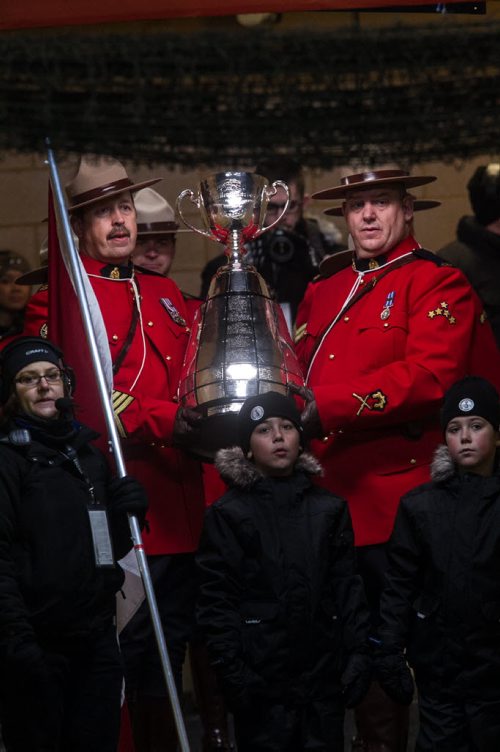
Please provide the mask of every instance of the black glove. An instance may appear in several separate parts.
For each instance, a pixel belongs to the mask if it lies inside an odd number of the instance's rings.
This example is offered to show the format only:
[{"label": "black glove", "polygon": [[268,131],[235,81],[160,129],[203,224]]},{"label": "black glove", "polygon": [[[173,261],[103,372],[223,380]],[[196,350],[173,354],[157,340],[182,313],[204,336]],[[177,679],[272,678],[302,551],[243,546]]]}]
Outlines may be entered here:
[{"label": "black glove", "polygon": [[324,433],[317,407],[317,404],[312,390],[305,386],[299,386],[290,382],[289,387],[291,392],[299,396],[303,399],[305,404],[301,416],[301,422],[306,440],[323,437]]},{"label": "black glove", "polygon": [[351,708],[356,707],[360,703],[367,693],[371,683],[373,675],[373,660],[367,649],[366,651],[353,652],[349,657],[344,671],[341,678],[343,699],[346,707]]},{"label": "black glove", "polygon": [[134,477],[128,475],[123,477],[113,479],[109,485],[109,491],[110,497],[109,510],[112,515],[124,515],[129,514],[137,517],[142,526],[143,525],[148,507],[148,501],[145,489]]},{"label": "black glove", "polygon": [[175,446],[188,449],[199,441],[201,426],[202,414],[191,408],[179,407],[176,414],[174,423],[172,441]]},{"label": "black glove", "polygon": [[395,702],[402,705],[410,705],[412,701],[414,692],[414,683],[412,675],[402,651],[385,649],[381,648],[376,652],[374,661],[376,677],[386,694]]}]

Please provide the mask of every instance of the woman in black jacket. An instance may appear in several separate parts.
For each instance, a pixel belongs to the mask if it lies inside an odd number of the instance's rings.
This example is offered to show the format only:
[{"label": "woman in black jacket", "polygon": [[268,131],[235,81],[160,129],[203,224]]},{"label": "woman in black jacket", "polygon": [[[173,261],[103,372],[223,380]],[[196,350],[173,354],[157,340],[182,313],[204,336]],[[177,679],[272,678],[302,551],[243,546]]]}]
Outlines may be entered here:
[{"label": "woman in black jacket", "polygon": [[[271,392],[247,399],[238,417],[242,446],[218,452],[217,467],[231,489],[207,511],[198,558],[201,586],[197,617],[234,717],[239,752],[316,750],[342,752],[344,707],[358,703],[370,684],[370,662],[367,650],[369,616],[360,579],[355,573],[353,534],[346,502],[310,482],[321,468],[311,455],[301,453],[300,415],[292,399]],[[358,678],[352,682],[354,668]]]},{"label": "woman in black jacket", "polygon": [[4,408],[3,431],[0,435],[0,720],[7,752],[115,752],[118,743],[122,670],[114,622],[116,594],[123,582],[124,575],[117,562],[131,547],[127,513],[144,516],[147,505],[144,491],[132,477],[112,480],[103,455],[90,443],[97,434],[73,420],[71,406],[71,376],[65,367],[59,349],[42,338],[21,337],[8,345],[0,355],[1,378],[0,391]]}]

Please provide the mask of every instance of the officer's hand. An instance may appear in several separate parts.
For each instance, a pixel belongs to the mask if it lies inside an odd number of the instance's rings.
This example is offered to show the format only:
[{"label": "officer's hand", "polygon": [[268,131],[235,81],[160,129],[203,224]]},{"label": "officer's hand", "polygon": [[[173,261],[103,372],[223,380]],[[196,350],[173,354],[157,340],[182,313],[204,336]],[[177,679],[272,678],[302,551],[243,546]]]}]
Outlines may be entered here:
[{"label": "officer's hand", "polygon": [[291,392],[301,397],[304,401],[304,407],[301,416],[301,420],[306,440],[316,438],[320,438],[324,435],[324,431],[322,425],[313,391],[309,387],[301,386],[291,383],[289,386]]},{"label": "officer's hand", "polygon": [[194,409],[185,407],[179,407],[175,417],[172,440],[174,445],[183,448],[188,448],[198,440],[201,428],[202,415]]},{"label": "officer's hand", "polygon": [[128,475],[123,477],[113,479],[110,483],[108,489],[110,497],[109,508],[111,514],[129,514],[137,517],[142,526],[143,525],[148,507],[148,501],[146,492],[143,486],[134,478]]},{"label": "officer's hand", "polygon": [[404,655],[401,651],[395,650],[390,650],[382,648],[375,653],[375,670],[376,676],[381,686],[388,696],[395,702],[402,705],[410,705],[414,694],[414,681]]}]

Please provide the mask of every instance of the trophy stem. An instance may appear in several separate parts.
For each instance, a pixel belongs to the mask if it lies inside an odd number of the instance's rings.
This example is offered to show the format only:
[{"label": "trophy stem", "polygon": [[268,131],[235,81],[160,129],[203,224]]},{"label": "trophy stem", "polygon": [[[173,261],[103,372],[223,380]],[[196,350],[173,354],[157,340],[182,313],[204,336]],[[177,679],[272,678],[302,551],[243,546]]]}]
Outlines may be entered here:
[{"label": "trophy stem", "polygon": [[244,252],[244,249],[241,243],[241,230],[237,229],[231,229],[230,234],[230,241],[227,246],[226,252],[229,259],[233,262],[239,262]]}]

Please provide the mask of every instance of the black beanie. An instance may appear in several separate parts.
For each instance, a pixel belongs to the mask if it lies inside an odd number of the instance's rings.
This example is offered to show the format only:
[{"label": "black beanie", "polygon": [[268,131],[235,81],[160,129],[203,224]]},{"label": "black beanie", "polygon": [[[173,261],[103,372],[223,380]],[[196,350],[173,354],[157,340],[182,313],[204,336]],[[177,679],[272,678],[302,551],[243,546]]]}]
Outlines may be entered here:
[{"label": "black beanie", "polygon": [[477,168],[467,185],[471,205],[476,219],[479,224],[486,226],[500,218],[500,164],[494,163],[485,166],[481,166]]},{"label": "black beanie", "polygon": [[5,403],[10,395],[14,378],[21,370],[32,363],[40,361],[44,361],[52,363],[58,367],[62,367],[62,352],[57,347],[47,340],[40,337],[20,337],[7,345],[0,354],[1,374],[1,401]]},{"label": "black beanie", "polygon": [[441,426],[444,431],[451,420],[456,417],[480,416],[492,424],[495,430],[499,430],[500,422],[500,402],[498,393],[490,382],[480,377],[468,376],[455,383],[445,394],[441,414]]},{"label": "black beanie", "polygon": [[302,429],[299,410],[293,398],[284,395],[278,392],[271,391],[247,398],[243,404],[238,415],[238,433],[241,448],[245,454],[249,451],[250,439],[252,433],[255,427],[267,419],[273,417],[287,418],[292,422],[300,433],[302,433]]}]

